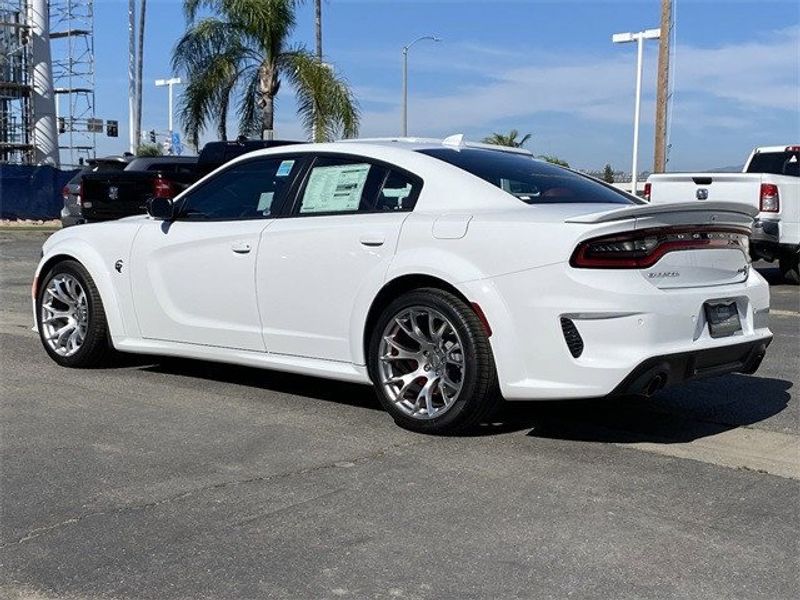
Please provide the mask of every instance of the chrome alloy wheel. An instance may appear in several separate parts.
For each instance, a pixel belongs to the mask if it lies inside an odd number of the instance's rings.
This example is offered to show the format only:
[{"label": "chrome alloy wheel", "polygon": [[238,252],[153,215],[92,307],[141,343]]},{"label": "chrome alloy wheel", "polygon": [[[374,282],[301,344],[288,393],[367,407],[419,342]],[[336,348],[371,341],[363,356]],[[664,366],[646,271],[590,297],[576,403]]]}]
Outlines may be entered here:
[{"label": "chrome alloy wheel", "polygon": [[460,393],[464,382],[465,362],[462,342],[453,324],[442,313],[427,307],[417,306],[404,309],[389,322],[384,330],[379,347],[379,364],[380,382],[388,398],[407,415],[420,419],[429,419],[440,416],[452,407]]},{"label": "chrome alloy wheel", "polygon": [[66,357],[71,356],[77,352],[83,344],[87,333],[89,321],[88,304],[86,293],[81,284],[75,277],[69,274],[63,273],[52,277],[42,295],[40,311],[40,320],[43,337],[48,345],[56,354]]}]

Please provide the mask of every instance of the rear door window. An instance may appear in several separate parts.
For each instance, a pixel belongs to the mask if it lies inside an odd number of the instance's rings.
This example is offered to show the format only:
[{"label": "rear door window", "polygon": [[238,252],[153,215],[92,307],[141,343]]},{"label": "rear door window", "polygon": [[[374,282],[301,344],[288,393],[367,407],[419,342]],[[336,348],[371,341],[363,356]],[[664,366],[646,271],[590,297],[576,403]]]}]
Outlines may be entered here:
[{"label": "rear door window", "polygon": [[297,211],[300,215],[323,215],[374,211],[376,197],[386,177],[388,169],[378,166],[359,158],[317,157],[307,175],[299,199]]},{"label": "rear door window", "polygon": [[301,216],[401,211],[413,210],[422,187],[422,180],[388,164],[374,162],[360,157],[340,156],[318,156],[310,167],[298,196],[294,213]]}]

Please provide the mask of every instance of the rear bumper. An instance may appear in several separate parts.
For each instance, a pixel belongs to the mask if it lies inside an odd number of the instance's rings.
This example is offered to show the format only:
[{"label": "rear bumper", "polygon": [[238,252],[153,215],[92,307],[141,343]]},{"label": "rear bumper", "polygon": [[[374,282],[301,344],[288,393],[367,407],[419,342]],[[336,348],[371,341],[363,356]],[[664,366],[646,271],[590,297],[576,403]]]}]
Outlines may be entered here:
[{"label": "rear bumper", "polygon": [[684,352],[654,357],[646,360],[636,367],[612,392],[611,396],[628,395],[643,395],[648,396],[667,386],[678,384],[693,379],[735,373],[751,374],[757,370],[772,339],[772,336],[763,339],[712,349]]},{"label": "rear bumper", "polygon": [[[467,298],[479,304],[486,315],[493,331],[491,341],[502,395],[509,400],[538,400],[603,397],[617,393],[633,393],[636,383],[649,370],[662,366],[665,386],[692,378],[732,372],[752,371],[772,338],[768,325],[769,287],[762,277],[752,269],[746,282],[725,285],[661,290],[636,271],[573,269],[563,263],[540,268],[462,284],[461,289]],[[741,331],[727,337],[711,338],[703,304],[713,300],[735,301],[740,317]],[[567,332],[562,327],[562,319],[568,319],[575,328]],[[582,346],[574,344],[574,330],[581,336]]]},{"label": "rear bumper", "polygon": [[60,218],[63,227],[66,227],[81,224],[85,222],[78,206],[74,207],[64,206],[60,212]]},{"label": "rear bumper", "polygon": [[770,261],[774,260],[778,257],[780,234],[780,221],[769,219],[761,219],[757,218],[754,222],[750,245],[751,251],[751,256],[755,259],[762,259]]}]

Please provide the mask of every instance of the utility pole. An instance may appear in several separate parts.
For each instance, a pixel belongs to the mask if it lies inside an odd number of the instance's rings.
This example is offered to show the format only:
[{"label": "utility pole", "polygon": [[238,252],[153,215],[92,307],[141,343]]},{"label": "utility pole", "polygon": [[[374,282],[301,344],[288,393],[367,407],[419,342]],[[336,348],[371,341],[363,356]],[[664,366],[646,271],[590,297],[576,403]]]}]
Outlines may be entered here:
[{"label": "utility pole", "polygon": [[670,61],[670,41],[672,26],[672,0],[661,0],[661,24],[660,28],[663,33],[660,37],[658,65],[656,109],[654,157],[653,173],[663,173],[666,169],[666,147],[667,113]]}]

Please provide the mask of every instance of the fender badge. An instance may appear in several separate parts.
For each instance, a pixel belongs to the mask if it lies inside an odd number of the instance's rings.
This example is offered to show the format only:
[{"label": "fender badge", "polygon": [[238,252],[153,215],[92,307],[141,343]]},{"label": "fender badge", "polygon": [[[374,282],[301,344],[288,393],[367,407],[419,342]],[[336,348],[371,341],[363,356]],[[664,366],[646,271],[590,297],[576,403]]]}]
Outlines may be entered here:
[{"label": "fender badge", "polygon": [[119,273],[121,273],[123,268],[123,264],[124,264],[122,259],[118,259],[120,260],[117,260],[114,266],[115,270]]}]

